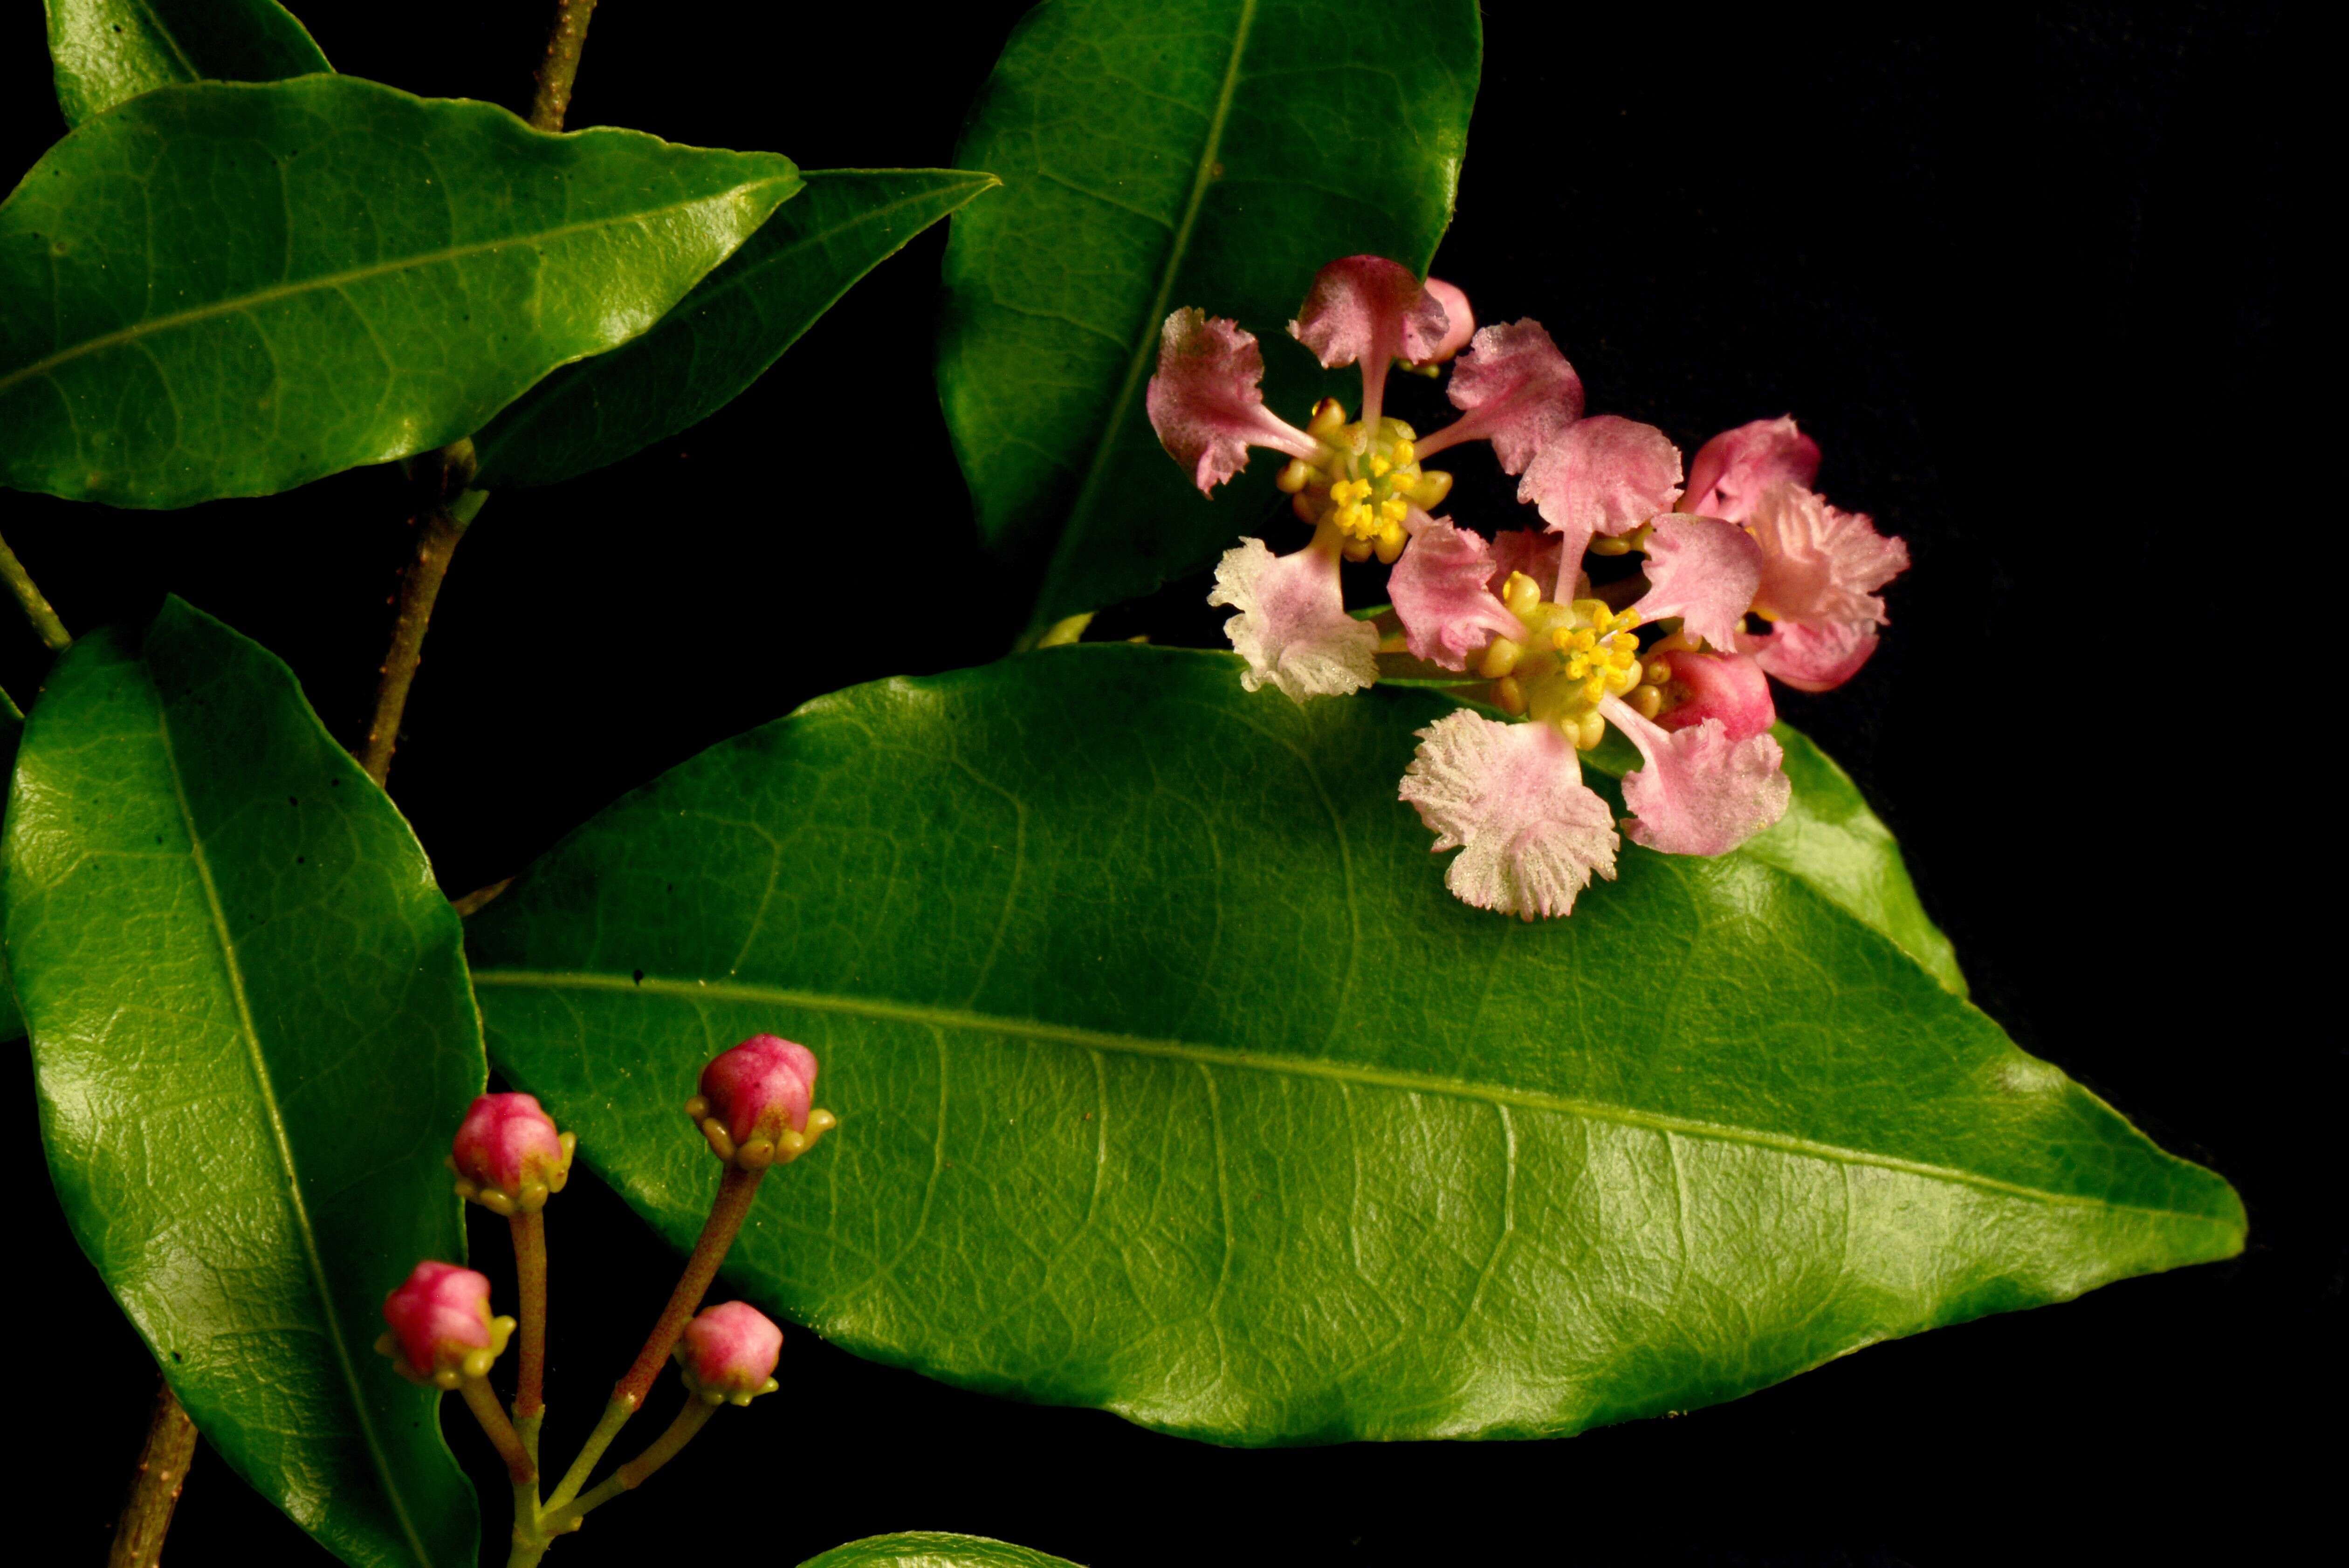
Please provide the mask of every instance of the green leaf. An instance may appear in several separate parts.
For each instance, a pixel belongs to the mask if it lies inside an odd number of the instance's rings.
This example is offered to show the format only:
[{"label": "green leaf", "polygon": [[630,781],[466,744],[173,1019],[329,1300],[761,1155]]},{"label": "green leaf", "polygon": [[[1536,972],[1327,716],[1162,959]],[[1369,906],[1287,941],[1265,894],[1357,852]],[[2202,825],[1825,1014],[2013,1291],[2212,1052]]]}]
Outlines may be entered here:
[{"label": "green leaf", "polygon": [[978,1537],[933,1532],[905,1532],[869,1538],[832,1549],[802,1564],[801,1568],[1077,1568],[1069,1561],[1005,1542]]},{"label": "green leaf", "polygon": [[1768,853],[1690,860],[1624,845],[1618,882],[1592,885],[1570,919],[1527,925],[1458,904],[1396,782],[1441,698],[1384,689],[1300,708],[1274,693],[1244,694],[1230,655],[1112,645],[1060,647],[970,672],[852,688],[704,753],[592,820],[473,921],[470,940],[493,1058],[580,1131],[582,1150],[667,1238],[691,1240],[717,1173],[675,1110],[709,1053],[759,1029],[814,1047],[840,1130],[771,1181],[729,1265],[740,1289],[861,1354],[980,1388],[1112,1409],[1149,1426],[1230,1443],[1549,1434],[1734,1398],[1869,1343],[2239,1250],[2243,1213],[2223,1180],[2164,1152],[2052,1065],[2032,1058],[1878,931]]},{"label": "green leaf", "polygon": [[[7,693],[0,690],[0,777],[11,776],[23,729],[23,715]],[[24,1035],[23,1020],[15,1001],[13,987],[4,948],[0,948],[0,1043],[11,1042]]]},{"label": "green leaf", "polygon": [[25,735],[4,837],[6,942],[34,1049],[42,1130],[57,1189],[77,1238],[151,1349],[201,1431],[246,1480],[348,1563],[455,1568],[473,1562],[479,1526],[472,1491],[441,1440],[434,1392],[406,1384],[373,1349],[383,1297],[420,1257],[461,1258],[464,1233],[443,1165],[448,1138],[486,1075],[458,924],[406,822],[324,729],[282,663],[210,617],[171,599],[142,634],[106,630],[80,639],[53,670]]},{"label": "green leaf", "polygon": [[1449,221],[1479,68],[1481,38],[1475,0],[1069,0],[1038,7],[1019,26],[978,98],[955,161],[999,172],[1006,189],[957,219],[947,251],[939,376],[942,402],[987,544],[1034,589],[1031,635],[1061,617],[1144,593],[1253,531],[1273,499],[1273,465],[1261,462],[1209,504],[1159,447],[1143,407],[1164,317],[1185,304],[1234,318],[1265,340],[1266,396],[1275,408],[1300,420],[1326,386],[1313,357],[1284,333],[1318,268],[1337,256],[1374,253],[1423,270]]},{"label": "green leaf", "polygon": [[279,490],[354,465],[388,460],[464,437],[557,365],[612,347],[647,328],[799,188],[795,167],[781,155],[689,150],[616,129],[548,136],[487,103],[424,99],[351,77],[316,76],[266,85],[205,83],[156,89],[85,124],[50,151],[0,209],[0,482],[71,498],[150,508]]},{"label": "green leaf", "polygon": [[558,371],[502,412],[475,439],[481,468],[474,484],[484,489],[551,483],[600,468],[700,421],[740,395],[861,278],[924,230],[997,183],[991,175],[949,170],[844,170],[805,172],[805,192],[784,207],[655,326],[625,347]]},{"label": "green leaf", "polygon": [[59,106],[68,125],[77,125],[122,102],[160,87],[200,80],[270,81],[333,70],[303,24],[273,0],[47,0],[48,39]]}]

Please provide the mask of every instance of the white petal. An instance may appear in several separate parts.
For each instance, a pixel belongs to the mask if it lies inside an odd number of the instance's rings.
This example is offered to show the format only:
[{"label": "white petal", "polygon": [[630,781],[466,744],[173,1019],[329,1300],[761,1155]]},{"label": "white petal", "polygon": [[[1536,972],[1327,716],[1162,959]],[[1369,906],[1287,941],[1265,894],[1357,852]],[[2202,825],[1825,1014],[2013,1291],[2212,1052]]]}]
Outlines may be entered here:
[{"label": "white petal", "polygon": [[1570,913],[1576,896],[1594,874],[1613,879],[1618,841],[1611,812],[1604,800],[1582,784],[1576,749],[1548,723],[1510,725],[1461,710],[1418,732],[1422,742],[1402,781],[1400,792],[1437,836],[1434,850],[1461,849],[1446,873],[1447,886],[1465,903],[1531,918]]}]

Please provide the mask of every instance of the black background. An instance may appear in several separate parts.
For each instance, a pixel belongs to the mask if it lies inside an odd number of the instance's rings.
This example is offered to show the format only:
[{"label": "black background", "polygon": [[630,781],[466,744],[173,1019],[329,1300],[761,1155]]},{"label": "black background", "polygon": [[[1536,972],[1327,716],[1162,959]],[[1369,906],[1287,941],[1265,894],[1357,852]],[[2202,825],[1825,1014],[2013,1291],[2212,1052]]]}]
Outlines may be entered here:
[{"label": "black background", "polygon": [[[2330,869],[2299,738],[2328,710],[2279,549],[2311,434],[2282,387],[2282,15],[2265,7],[2069,7],[2031,17],[1756,15],[1733,24],[1666,6],[1495,5],[1457,221],[1438,263],[1491,320],[1538,315],[1583,372],[1594,408],[1656,421],[1690,449],[1715,428],[1791,409],[1826,449],[1822,488],[1911,542],[1883,654],[1845,690],[1782,706],[1845,764],[1902,841],[1989,1013],[2177,1150],[2234,1179],[2252,1216],[2245,1256],[1878,1348],[1731,1405],[1555,1442],[1232,1452],[1149,1435],[1101,1413],[1012,1406],[863,1364],[795,1332],[785,1355],[793,1398],[763,1401],[557,1555],[605,1563],[746,1552],[784,1565],[853,1536],[905,1527],[992,1533],[1094,1564],[1599,1562],[1912,1563],[2269,1555],[2338,1460],[2292,1429],[2297,1407],[2335,1429],[2343,1255],[2319,1114],[2339,1099],[2340,1034],[2292,1009],[2323,932],[2292,913],[2296,890]],[[884,267],[750,392],[709,422],[583,483],[495,498],[457,555],[391,783],[454,893],[512,872],[603,802],[711,742],[845,683],[989,660],[1013,629],[986,593],[930,377],[939,231]],[[948,164],[959,119],[1019,8],[607,3],[595,19],[571,124],[632,124],[688,142],[787,150],[807,167]],[[140,515],[0,494],[0,526],[75,629],[144,615],[168,587],[287,657],[330,726],[360,733],[409,534],[396,480],[369,470],[271,500]],[[16,1518],[55,1526],[54,1561],[96,1563],[140,1429],[152,1373],[49,1201],[22,1065],[8,1156],[22,1214],[11,1408],[41,1445],[17,1460]],[[591,1179],[555,1205],[554,1452],[566,1452],[666,1290],[674,1261]],[[419,91],[525,104],[543,20],[537,4],[299,6],[337,66]],[[325,1561],[211,1457],[200,1460],[171,1540],[173,1563]],[[22,170],[58,134],[36,7],[14,4],[0,32],[1,162]],[[1212,640],[1202,577],[1118,615],[1118,630]],[[840,629],[855,599],[910,573],[930,606],[889,640]],[[483,1491],[496,1563],[503,1487],[483,1442],[452,1407],[446,1425]],[[29,636],[0,624],[0,683],[28,703],[46,661]],[[1464,459],[1463,519],[1504,517],[1505,491]],[[493,1274],[506,1253],[500,1226],[474,1237]]]}]

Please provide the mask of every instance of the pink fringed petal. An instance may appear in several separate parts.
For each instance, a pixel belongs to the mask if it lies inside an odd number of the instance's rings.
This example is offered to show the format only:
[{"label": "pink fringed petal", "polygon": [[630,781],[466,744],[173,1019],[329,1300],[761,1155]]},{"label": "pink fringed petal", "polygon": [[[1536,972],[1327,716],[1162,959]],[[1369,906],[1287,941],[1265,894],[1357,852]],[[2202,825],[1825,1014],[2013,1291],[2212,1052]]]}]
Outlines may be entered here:
[{"label": "pink fringed petal", "polygon": [[1883,603],[1874,593],[1909,564],[1904,542],[1878,534],[1868,516],[1832,508],[1822,497],[1791,483],[1778,483],[1764,490],[1747,523],[1764,553],[1764,574],[1754,606],[1783,622],[1859,624],[1865,631],[1886,620]]},{"label": "pink fringed petal", "polygon": [[1476,328],[1475,315],[1465,294],[1455,285],[1431,276],[1424,284],[1426,292],[1444,312],[1446,322],[1445,332],[1433,351],[1423,363],[1439,364],[1450,361],[1468,345]]},{"label": "pink fringed petal", "polygon": [[1537,451],[1520,481],[1519,499],[1536,505],[1544,520],[1568,538],[1621,534],[1671,509],[1679,495],[1682,469],[1679,449],[1656,428],[1609,414],[1578,420],[1559,430]]},{"label": "pink fringed petal", "polygon": [[1641,750],[1644,766],[1622,777],[1623,798],[1635,814],[1624,830],[1634,841],[1661,852],[1705,856],[1722,855],[1780,820],[1789,803],[1792,787],[1782,770],[1783,751],[1774,738],[1762,733],[1733,740],[1723,721],[1713,717],[1671,733],[1643,718],[1619,697],[1602,700],[1601,711]]},{"label": "pink fringed petal", "polygon": [[1762,671],[1801,691],[1822,692],[1837,687],[1855,676],[1875,653],[1879,639],[1867,625],[1848,623],[1784,623],[1766,636],[1747,636],[1740,644]]},{"label": "pink fringed petal", "polygon": [[1418,732],[1421,743],[1401,782],[1400,794],[1437,836],[1434,850],[1462,850],[1446,872],[1446,886],[1465,903],[1531,919],[1570,913],[1576,896],[1594,875],[1614,878],[1618,839],[1607,803],[1581,783],[1576,749],[1549,723],[1505,724],[1461,710]]},{"label": "pink fringed petal", "polygon": [[1821,455],[1817,443],[1800,432],[1791,416],[1755,421],[1716,435],[1700,449],[1691,466],[1685,511],[1741,523],[1746,521],[1764,490],[1775,483],[1789,482],[1806,489],[1816,477]]},{"label": "pink fringed petal", "polygon": [[1422,517],[1413,519],[1413,535],[1389,577],[1389,595],[1404,630],[1407,645],[1413,656],[1455,670],[1465,670],[1467,659],[1482,652],[1495,636],[1526,639],[1527,628],[1495,598],[1488,583],[1492,572],[1492,552],[1485,540],[1442,519]]},{"label": "pink fringed petal", "polygon": [[1318,443],[1266,408],[1260,388],[1264,367],[1257,340],[1230,319],[1207,317],[1197,308],[1186,307],[1173,312],[1164,324],[1157,371],[1147,385],[1145,405],[1149,418],[1167,452],[1190,470],[1203,494],[1247,468],[1248,446],[1263,446],[1309,460],[1318,454]]},{"label": "pink fringed petal", "polygon": [[1344,695],[1375,682],[1378,634],[1370,623],[1353,620],[1344,614],[1338,554],[1311,548],[1276,557],[1261,541],[1250,538],[1224,553],[1208,603],[1229,606],[1240,612],[1226,622],[1226,633],[1249,666],[1241,682],[1251,692],[1270,682],[1300,705],[1308,696]]},{"label": "pink fringed petal", "polygon": [[1289,332],[1315,354],[1326,369],[1359,363],[1382,376],[1390,358],[1419,362],[1433,358],[1448,332],[1445,307],[1425,290],[1416,273],[1396,263],[1378,256],[1360,255],[1336,260],[1320,269]]},{"label": "pink fringed petal", "polygon": [[1764,673],[1754,659],[1734,654],[1713,655],[1676,650],[1657,656],[1668,662],[1673,686],[1685,695],[1681,705],[1661,715],[1655,722],[1670,732],[1716,720],[1723,725],[1730,740],[1737,741],[1768,731],[1775,721],[1775,706]]},{"label": "pink fringed petal", "polygon": [[1463,418],[1427,436],[1417,448],[1423,458],[1465,440],[1489,438],[1505,473],[1523,473],[1545,441],[1581,416],[1585,396],[1579,377],[1539,323],[1528,319],[1481,328],[1467,354],[1456,364],[1446,392],[1452,402],[1464,411]]},{"label": "pink fringed petal", "polygon": [[1760,585],[1763,571],[1762,549],[1742,528],[1710,517],[1669,514],[1658,520],[1648,539],[1646,573],[1651,587],[1635,607],[1648,622],[1678,615],[1690,633],[1720,649],[1734,648],[1746,614]]}]

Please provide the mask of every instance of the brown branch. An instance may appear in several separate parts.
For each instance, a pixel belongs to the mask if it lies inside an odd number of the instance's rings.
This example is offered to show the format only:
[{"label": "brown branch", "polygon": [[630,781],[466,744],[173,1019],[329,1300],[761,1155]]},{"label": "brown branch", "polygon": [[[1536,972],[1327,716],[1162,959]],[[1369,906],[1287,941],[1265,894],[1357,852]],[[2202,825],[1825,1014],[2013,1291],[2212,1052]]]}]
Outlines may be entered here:
[{"label": "brown branch", "polygon": [[411,473],[423,487],[428,500],[414,555],[402,578],[390,645],[380,668],[375,711],[358,757],[365,771],[379,785],[387,779],[429,620],[453,552],[486,496],[466,490],[476,466],[471,441],[466,439],[412,461]]},{"label": "brown branch", "polygon": [[540,130],[558,132],[563,129],[580,59],[596,0],[557,0],[543,61],[536,76],[536,89],[528,122]]},{"label": "brown branch", "polygon": [[196,1449],[198,1433],[167,1382],[160,1383],[145,1442],[117,1527],[108,1562],[109,1568],[154,1568],[160,1557],[169,1526]]}]

